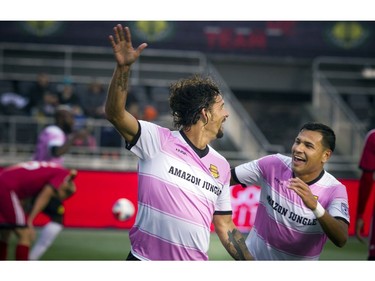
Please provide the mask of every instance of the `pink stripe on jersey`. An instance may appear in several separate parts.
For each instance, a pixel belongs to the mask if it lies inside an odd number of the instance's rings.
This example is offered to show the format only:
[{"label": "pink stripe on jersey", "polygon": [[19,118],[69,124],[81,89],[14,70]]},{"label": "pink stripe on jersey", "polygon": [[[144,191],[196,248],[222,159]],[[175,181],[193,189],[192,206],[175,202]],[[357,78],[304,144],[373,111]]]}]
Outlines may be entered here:
[{"label": "pink stripe on jersey", "polygon": [[138,169],[139,178],[138,189],[138,210],[135,223],[129,234],[133,254],[141,259],[148,260],[208,260],[207,254],[210,240],[210,227],[214,211],[218,210],[227,211],[231,210],[229,183],[230,171],[229,163],[218,153],[210,147],[207,154],[200,157],[190,146],[179,132],[167,129],[148,122],[140,121],[141,127],[141,135],[137,142],[130,150],[140,158]]},{"label": "pink stripe on jersey", "polygon": [[157,178],[145,175],[139,175],[139,186],[149,186],[146,192],[139,192],[138,202],[150,207],[179,218],[201,226],[202,227],[209,229],[211,223],[214,210],[214,205],[206,199],[201,198],[192,192],[187,190],[183,190],[178,186],[174,186],[165,181]]},{"label": "pink stripe on jersey", "polygon": [[142,259],[153,260],[164,260],[168,261],[173,260],[202,260],[200,261],[208,260],[208,257],[205,253],[193,248],[188,248],[183,245],[172,244],[169,242],[155,236],[151,234],[145,232],[134,226],[128,236],[137,235],[137,241],[144,241],[146,242],[141,244],[133,243],[132,246],[132,251],[134,255]]},{"label": "pink stripe on jersey", "polygon": [[[260,202],[253,228],[245,242],[256,259],[318,259],[326,241],[327,237],[312,212],[307,208],[298,194],[287,187],[287,182],[293,175],[291,168],[291,158],[280,154],[274,154],[238,166],[235,171],[239,181],[247,185],[258,184],[261,188]],[[322,206],[333,216],[342,218],[349,222],[349,212],[346,188],[332,175],[325,171],[315,183],[309,185],[313,195],[317,197]]]},{"label": "pink stripe on jersey", "polygon": [[[258,207],[255,225],[257,225],[256,230],[259,236],[269,244],[278,250],[285,252],[285,253],[297,255],[303,257],[310,257],[319,256],[325,243],[327,238],[322,234],[318,234],[298,232],[283,225],[270,218],[264,205],[260,204]],[[290,244],[285,242],[290,240]]]},{"label": "pink stripe on jersey", "polygon": [[275,192],[280,193],[284,193],[288,190],[286,186],[288,179],[292,178],[293,173],[290,166],[275,155],[271,155],[260,160],[259,161],[259,168],[262,170],[264,178],[268,184]]}]

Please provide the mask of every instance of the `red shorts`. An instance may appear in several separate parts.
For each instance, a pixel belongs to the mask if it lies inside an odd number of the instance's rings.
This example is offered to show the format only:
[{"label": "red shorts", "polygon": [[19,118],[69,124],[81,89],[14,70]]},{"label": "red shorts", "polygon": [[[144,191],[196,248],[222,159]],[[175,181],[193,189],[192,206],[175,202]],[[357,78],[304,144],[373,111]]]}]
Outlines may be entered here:
[{"label": "red shorts", "polygon": [[362,153],[361,160],[360,158],[359,166],[362,170],[369,171],[375,171],[375,129],[372,130],[367,133],[364,146]]},{"label": "red shorts", "polygon": [[1,188],[0,191],[0,228],[5,227],[22,227],[26,226],[26,216],[20,201],[18,197],[14,191],[10,191],[5,188]]}]

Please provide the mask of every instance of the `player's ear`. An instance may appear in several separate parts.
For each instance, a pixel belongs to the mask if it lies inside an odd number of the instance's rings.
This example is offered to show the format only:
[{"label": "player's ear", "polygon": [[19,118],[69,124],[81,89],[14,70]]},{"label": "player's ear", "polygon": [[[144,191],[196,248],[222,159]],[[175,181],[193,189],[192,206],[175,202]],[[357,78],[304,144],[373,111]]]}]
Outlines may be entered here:
[{"label": "player's ear", "polygon": [[202,108],[201,110],[201,114],[203,121],[205,125],[207,124],[211,116],[211,114],[208,108]]},{"label": "player's ear", "polygon": [[332,151],[330,149],[326,149],[323,153],[323,155],[322,160],[323,164],[327,162],[331,156],[332,155]]}]

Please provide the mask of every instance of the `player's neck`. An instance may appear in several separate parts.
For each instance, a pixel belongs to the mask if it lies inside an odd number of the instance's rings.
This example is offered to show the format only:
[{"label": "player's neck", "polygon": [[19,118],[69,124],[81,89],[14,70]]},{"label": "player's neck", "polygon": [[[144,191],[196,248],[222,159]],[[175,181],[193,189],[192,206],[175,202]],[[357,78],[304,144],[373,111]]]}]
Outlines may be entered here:
[{"label": "player's neck", "polygon": [[191,127],[189,130],[183,129],[181,130],[183,134],[189,140],[190,144],[191,144],[198,149],[203,150],[207,147],[208,142],[205,139],[203,135],[203,134],[198,131],[197,131],[195,127]]}]

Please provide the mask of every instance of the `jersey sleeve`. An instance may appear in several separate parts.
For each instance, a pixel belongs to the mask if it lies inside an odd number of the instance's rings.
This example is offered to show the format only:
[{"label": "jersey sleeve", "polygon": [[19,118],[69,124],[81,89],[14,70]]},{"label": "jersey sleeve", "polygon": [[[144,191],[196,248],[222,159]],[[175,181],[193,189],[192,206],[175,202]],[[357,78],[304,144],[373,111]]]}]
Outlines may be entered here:
[{"label": "jersey sleeve", "polygon": [[336,187],[334,192],[333,193],[334,198],[331,201],[328,207],[327,208],[328,213],[332,216],[337,218],[338,217],[344,219],[349,225],[350,221],[349,208],[347,192],[346,191],[346,187],[342,185],[338,185],[340,186]]},{"label": "jersey sleeve", "polygon": [[228,179],[225,183],[223,187],[223,189],[220,195],[219,195],[215,205],[215,211],[230,211],[231,213],[232,209],[231,200],[231,191],[230,187],[229,180],[230,173],[228,173]]},{"label": "jersey sleeve", "polygon": [[237,181],[243,186],[249,186],[258,183],[262,173],[261,174],[261,169],[259,165],[259,160],[254,160],[240,165],[236,167],[232,170],[232,177]]},{"label": "jersey sleeve", "polygon": [[64,132],[60,129],[56,127],[51,127],[53,128],[49,128],[47,132],[48,134],[47,146],[50,148],[54,146],[61,146],[64,144],[65,140],[65,136]]},{"label": "jersey sleeve", "polygon": [[139,135],[137,140],[130,146],[128,146],[128,149],[141,159],[145,160],[146,159],[150,158],[154,155],[160,151],[160,142],[161,136],[160,132],[163,128],[157,125],[150,122],[139,120]]}]

